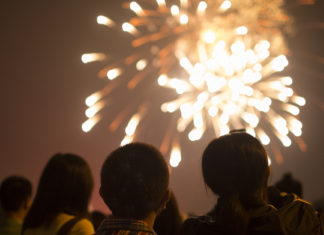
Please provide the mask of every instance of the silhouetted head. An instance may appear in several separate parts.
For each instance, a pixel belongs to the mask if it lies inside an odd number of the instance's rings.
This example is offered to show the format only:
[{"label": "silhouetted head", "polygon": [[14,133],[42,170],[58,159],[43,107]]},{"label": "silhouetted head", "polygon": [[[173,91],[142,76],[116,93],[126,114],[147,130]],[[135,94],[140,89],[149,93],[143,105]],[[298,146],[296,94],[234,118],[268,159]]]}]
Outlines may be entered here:
[{"label": "silhouetted head", "polygon": [[29,227],[34,228],[44,224],[49,224],[56,215],[60,213],[66,213],[74,215],[81,215],[86,213],[93,186],[93,178],[89,167],[85,160],[79,156],[72,154],[64,154],[58,153],[51,158],[45,167],[42,173],[34,201],[30,210],[25,220],[24,227],[27,228]]},{"label": "silhouetted head", "polygon": [[246,133],[233,133],[221,137],[214,140],[208,145],[203,154],[202,163],[203,176],[206,183],[215,194],[222,196],[230,195],[234,193],[244,195],[244,194],[251,195],[265,188],[269,174],[268,161],[267,153],[261,143],[257,139]]},{"label": "silhouetted head", "polygon": [[142,143],[132,143],[118,148],[109,155],[103,165],[101,172],[101,186],[100,193],[103,199],[114,215],[123,217],[139,219],[145,218],[148,214],[159,209],[164,196],[167,192],[169,179],[168,167],[162,155],[157,149],[150,145]]},{"label": "silhouetted head", "polygon": [[4,211],[8,213],[20,211],[19,210],[24,207],[30,207],[26,204],[29,204],[31,199],[32,193],[32,186],[29,180],[23,177],[19,176],[10,176],[3,181],[0,188],[0,199],[1,205]]},{"label": "silhouetted head", "polygon": [[292,178],[292,173],[290,172],[288,172],[284,174],[283,177],[283,178],[288,179],[292,179],[293,177]]},{"label": "silhouetted head", "polygon": [[282,192],[289,193],[293,193],[299,196],[300,197],[302,197],[303,191],[302,183],[294,178],[290,172],[284,174],[282,179],[275,184],[276,187]]}]

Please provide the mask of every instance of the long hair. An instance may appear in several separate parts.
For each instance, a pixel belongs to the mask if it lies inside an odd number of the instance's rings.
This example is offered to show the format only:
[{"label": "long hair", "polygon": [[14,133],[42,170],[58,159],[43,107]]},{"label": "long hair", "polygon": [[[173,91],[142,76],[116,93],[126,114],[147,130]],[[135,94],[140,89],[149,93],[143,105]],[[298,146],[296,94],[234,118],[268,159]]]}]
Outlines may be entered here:
[{"label": "long hair", "polygon": [[93,186],[93,178],[89,167],[85,160],[79,156],[72,154],[64,154],[58,153],[51,158],[45,167],[41,175],[35,198],[23,224],[23,230],[30,228],[36,228],[43,225],[47,227],[59,213],[67,213],[77,216],[81,216],[87,213],[88,204],[91,194]]},{"label": "long hair", "polygon": [[161,213],[157,216],[153,227],[157,234],[162,235],[175,235],[179,234],[183,222],[180,211],[178,207],[178,204],[176,200],[175,196],[172,192],[169,200],[166,205],[165,209],[161,211]]},{"label": "long hair", "polygon": [[269,174],[267,153],[262,145],[257,139],[246,133],[233,133],[214,140],[208,145],[203,154],[202,161],[202,169],[205,182],[215,194],[220,196],[217,206],[214,212],[219,222],[230,231],[237,234],[245,234],[247,231],[249,219],[247,212],[250,203],[257,199],[262,199],[263,192],[265,191]]}]

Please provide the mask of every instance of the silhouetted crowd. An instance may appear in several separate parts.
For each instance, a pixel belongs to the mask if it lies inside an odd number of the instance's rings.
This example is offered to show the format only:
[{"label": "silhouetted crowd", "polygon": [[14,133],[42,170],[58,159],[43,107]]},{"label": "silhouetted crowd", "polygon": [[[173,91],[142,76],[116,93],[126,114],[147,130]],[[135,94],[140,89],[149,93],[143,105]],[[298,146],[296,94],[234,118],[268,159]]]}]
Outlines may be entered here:
[{"label": "silhouetted crowd", "polygon": [[112,214],[107,216],[99,211],[88,212],[88,206],[94,183],[93,176],[88,164],[82,157],[69,153],[65,154],[59,153],[51,158],[42,172],[34,198],[32,200],[32,185],[26,178],[19,176],[10,176],[3,181],[0,188],[1,213],[0,222],[0,234],[45,235],[88,235],[92,234],[101,235],[230,235],[306,235],[310,234],[323,235],[323,208],[319,207],[315,209],[313,205],[302,199],[302,185],[288,173],[274,186],[267,185],[270,172],[268,156],[260,141],[250,135],[242,132],[234,132],[212,140],[203,152],[201,164],[204,182],[218,198],[212,210],[203,216],[188,216],[180,212],[175,196],[169,189],[169,168],[162,154],[153,146],[143,143],[131,143],[118,148],[109,154],[102,166],[100,178],[100,195]]}]

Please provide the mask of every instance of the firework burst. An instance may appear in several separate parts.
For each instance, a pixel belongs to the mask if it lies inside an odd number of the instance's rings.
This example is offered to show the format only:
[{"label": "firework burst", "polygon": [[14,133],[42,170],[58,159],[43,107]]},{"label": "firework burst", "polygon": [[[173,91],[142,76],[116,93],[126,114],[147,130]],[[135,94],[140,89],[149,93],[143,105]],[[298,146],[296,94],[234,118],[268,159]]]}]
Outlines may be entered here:
[{"label": "firework burst", "polygon": [[[105,88],[93,94],[86,99],[86,103],[89,107],[86,112],[88,119],[82,126],[83,131],[88,132],[101,118],[100,110],[106,105],[103,98],[118,86],[113,82],[126,74],[127,66],[135,66],[138,72],[135,76],[123,78],[128,89],[133,90],[145,79],[151,79],[152,74],[157,74],[156,79],[152,80],[163,88],[174,91],[178,97],[163,103],[161,107],[162,112],[174,113],[177,120],[177,132],[182,133],[186,131],[191,141],[199,140],[208,128],[212,128],[217,136],[226,134],[232,129],[245,129],[249,133],[259,138],[264,145],[270,144],[270,136],[277,137],[286,148],[292,144],[289,135],[300,136],[302,133],[302,124],[296,117],[300,111],[299,106],[305,105],[305,99],[297,95],[290,86],[293,81],[291,77],[285,76],[284,71],[288,65],[287,52],[282,32],[290,30],[291,20],[282,10],[282,0],[264,1],[249,0],[201,1],[187,0],[173,1],[157,0],[155,1],[126,2],[123,7],[132,11],[130,20],[121,24],[122,30],[134,36],[131,44],[134,49],[130,55],[123,60],[109,64],[99,72],[99,77],[106,77],[111,80]],[[136,130],[147,109],[146,105],[139,104],[138,111],[130,118],[125,130],[125,138],[121,141],[122,145],[133,141]],[[181,151],[176,137],[172,142],[167,134],[160,150],[166,153],[171,145],[170,165],[177,166],[181,160]],[[107,56],[99,52],[81,56],[84,63],[104,60]],[[115,27],[119,25],[107,16],[98,16],[97,23],[109,27]],[[111,125],[111,129],[116,129],[122,117],[118,116]]]}]

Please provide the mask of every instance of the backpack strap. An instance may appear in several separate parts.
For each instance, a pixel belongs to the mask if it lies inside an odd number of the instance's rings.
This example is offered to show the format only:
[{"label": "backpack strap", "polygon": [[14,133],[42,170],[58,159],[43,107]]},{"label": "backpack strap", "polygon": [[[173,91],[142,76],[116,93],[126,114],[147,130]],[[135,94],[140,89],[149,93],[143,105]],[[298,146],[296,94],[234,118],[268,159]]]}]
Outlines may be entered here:
[{"label": "backpack strap", "polygon": [[75,217],[69,220],[61,226],[61,227],[56,234],[57,235],[67,235],[70,231],[74,225],[82,219],[84,218],[79,217]]}]

